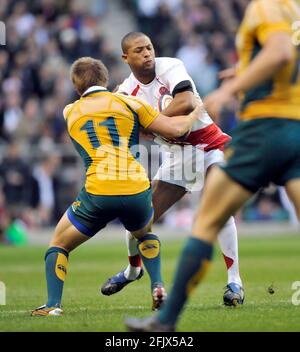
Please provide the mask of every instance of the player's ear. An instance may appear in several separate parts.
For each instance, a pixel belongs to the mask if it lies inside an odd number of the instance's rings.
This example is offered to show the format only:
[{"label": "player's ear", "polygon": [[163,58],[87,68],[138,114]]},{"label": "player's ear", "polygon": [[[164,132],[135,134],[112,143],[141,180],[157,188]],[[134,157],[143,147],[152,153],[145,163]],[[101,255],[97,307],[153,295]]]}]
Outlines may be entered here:
[{"label": "player's ear", "polygon": [[127,58],[127,54],[122,54],[122,59],[127,65],[128,63]]}]

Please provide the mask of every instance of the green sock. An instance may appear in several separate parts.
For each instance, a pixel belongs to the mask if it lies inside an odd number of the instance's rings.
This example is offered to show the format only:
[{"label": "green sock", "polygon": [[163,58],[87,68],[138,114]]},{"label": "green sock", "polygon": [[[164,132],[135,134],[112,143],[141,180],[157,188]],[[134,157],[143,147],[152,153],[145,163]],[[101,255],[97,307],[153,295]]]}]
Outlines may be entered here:
[{"label": "green sock", "polygon": [[175,276],[173,287],[166,302],[159,313],[158,318],[162,324],[176,325],[175,324],[181,311],[191,292],[203,278],[207,270],[212,257],[213,249],[213,245],[193,237],[190,237],[187,242],[185,247],[182,252]]},{"label": "green sock", "polygon": [[67,272],[68,256],[68,252],[61,248],[57,247],[52,247],[47,250],[45,257],[45,263],[46,275],[48,294],[48,298],[47,307],[60,307],[61,303],[63,288],[64,283]]},{"label": "green sock", "polygon": [[158,236],[151,234],[147,234],[138,240],[138,250],[141,256],[144,265],[150,277],[151,283],[151,289],[153,289],[155,283],[162,283],[161,271],[160,248],[160,242]]}]

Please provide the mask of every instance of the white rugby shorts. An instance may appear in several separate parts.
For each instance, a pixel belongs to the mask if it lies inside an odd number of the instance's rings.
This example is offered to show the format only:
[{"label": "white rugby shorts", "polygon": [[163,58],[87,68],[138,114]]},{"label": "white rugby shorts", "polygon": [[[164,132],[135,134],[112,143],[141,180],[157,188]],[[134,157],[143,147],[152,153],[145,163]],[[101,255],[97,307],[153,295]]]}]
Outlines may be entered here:
[{"label": "white rugby shorts", "polygon": [[195,146],[188,145],[186,146],[172,149],[172,152],[166,151],[164,154],[163,162],[159,168],[153,180],[160,180],[168,183],[175,184],[184,188],[189,192],[200,191],[202,190],[207,170],[211,165],[224,162],[224,155],[223,151],[216,149],[206,152],[202,149],[198,148]]}]

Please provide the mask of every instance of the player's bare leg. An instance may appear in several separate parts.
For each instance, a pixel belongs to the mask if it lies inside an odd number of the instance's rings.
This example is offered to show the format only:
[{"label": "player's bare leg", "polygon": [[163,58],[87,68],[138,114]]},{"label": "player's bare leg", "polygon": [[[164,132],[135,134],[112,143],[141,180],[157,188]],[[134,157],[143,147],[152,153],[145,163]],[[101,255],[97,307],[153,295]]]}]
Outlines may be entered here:
[{"label": "player's bare leg", "polygon": [[231,216],[239,209],[253,194],[234,181],[221,169],[218,167],[214,167],[211,171],[208,177],[203,195],[202,201],[195,215],[195,218],[192,229],[193,236],[212,244],[216,239],[222,228]]},{"label": "player's bare leg", "polygon": [[56,227],[55,232],[45,256],[45,261],[48,296],[48,300],[46,304],[32,311],[32,316],[45,316],[49,315],[56,316],[62,315],[61,302],[65,277],[66,279],[69,252],[71,251],[89,239],[89,237],[83,234],[76,229],[70,221],[65,213],[59,222]]},{"label": "player's bare leg", "polygon": [[157,316],[144,319],[129,319],[125,322],[128,329],[134,331],[173,331],[179,315],[189,295],[204,277],[211,261],[213,249],[213,244],[217,239],[218,234],[228,220],[253,194],[248,191],[228,177],[225,172],[218,168],[214,168],[208,177],[201,204],[196,213],[192,231],[192,236],[188,240],[185,247],[182,252],[177,269],[172,290],[166,303]]},{"label": "player's bare leg", "polygon": [[155,180],[152,187],[153,191],[152,198],[154,210],[154,223],[168,210],[184,196],[187,192],[184,188],[175,184],[168,183],[160,180]]},{"label": "player's bare leg", "polygon": [[89,238],[88,236],[84,235],[75,228],[68,218],[67,214],[65,213],[60,220],[56,226],[53,238],[51,239],[49,247],[53,247],[53,246],[62,248],[68,252],[70,252],[81,244],[87,241]]},{"label": "player's bare leg", "polygon": [[[241,278],[239,272],[238,247],[238,239],[236,226],[234,217],[232,215],[224,226],[220,232],[218,236],[218,242],[223,255],[227,270],[227,276],[228,280],[223,297],[223,301],[225,305],[230,306],[237,304],[241,305],[244,301],[244,292]],[[208,175],[215,166],[216,168],[216,164],[212,164],[207,170],[206,177],[208,177]]]}]

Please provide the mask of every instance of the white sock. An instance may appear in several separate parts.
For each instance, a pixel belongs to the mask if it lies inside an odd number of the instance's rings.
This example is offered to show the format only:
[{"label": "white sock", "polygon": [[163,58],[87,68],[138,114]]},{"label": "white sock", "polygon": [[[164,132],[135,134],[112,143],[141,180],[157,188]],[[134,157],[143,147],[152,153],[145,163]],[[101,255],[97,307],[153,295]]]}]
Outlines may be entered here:
[{"label": "white sock", "polygon": [[138,260],[139,254],[137,247],[137,240],[133,237],[129,231],[126,231],[126,243],[128,251],[128,254],[129,260],[136,259],[137,259],[138,263],[134,266],[129,263],[124,273],[125,277],[129,280],[135,280],[140,273],[141,269],[141,259],[139,259]]},{"label": "white sock", "polygon": [[297,227],[300,225],[295,208],[290,199],[284,187],[279,187],[278,189],[281,202],[285,210],[287,210],[289,214],[290,220],[292,224],[293,225]]},{"label": "white sock", "polygon": [[228,283],[234,282],[242,287],[242,283],[239,272],[238,251],[238,246],[237,231],[234,218],[232,216],[225,225],[221,231],[218,237],[219,244],[225,260],[227,266],[228,274]]}]

